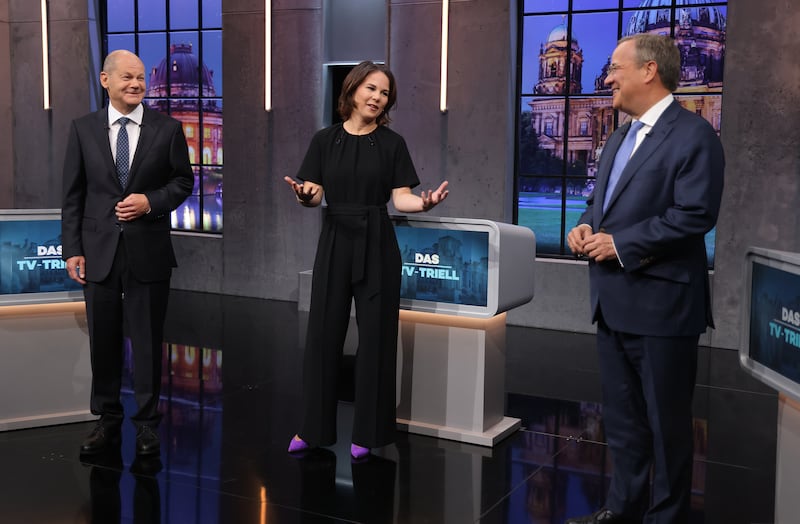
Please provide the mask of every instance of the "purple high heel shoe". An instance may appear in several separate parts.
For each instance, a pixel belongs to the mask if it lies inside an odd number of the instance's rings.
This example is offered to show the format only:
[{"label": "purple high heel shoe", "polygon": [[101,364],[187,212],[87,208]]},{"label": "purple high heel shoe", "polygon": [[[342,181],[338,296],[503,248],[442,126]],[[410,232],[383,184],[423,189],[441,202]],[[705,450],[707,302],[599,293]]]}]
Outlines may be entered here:
[{"label": "purple high heel shoe", "polygon": [[370,454],[370,448],[360,446],[352,442],[350,452],[352,457],[355,459],[360,459],[365,457]]},{"label": "purple high heel shoe", "polygon": [[290,442],[288,449],[288,453],[296,453],[304,451],[310,449],[310,445],[299,437],[299,435],[295,435]]}]

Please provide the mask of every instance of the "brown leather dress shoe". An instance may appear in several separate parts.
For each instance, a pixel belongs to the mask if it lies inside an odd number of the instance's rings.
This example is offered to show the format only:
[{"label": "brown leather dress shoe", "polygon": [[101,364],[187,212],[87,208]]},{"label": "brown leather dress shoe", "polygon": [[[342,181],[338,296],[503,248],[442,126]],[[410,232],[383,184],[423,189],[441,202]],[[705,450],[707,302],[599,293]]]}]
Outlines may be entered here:
[{"label": "brown leather dress shoe", "polygon": [[119,442],[120,435],[120,431],[118,427],[106,426],[98,422],[89,435],[84,440],[81,445],[80,454],[95,454],[102,451],[111,443]]},{"label": "brown leather dress shoe", "polygon": [[136,439],[136,454],[142,456],[160,454],[160,441],[155,429],[147,425],[139,427]]},{"label": "brown leather dress shoe", "polygon": [[617,514],[606,508],[602,508],[594,513],[584,516],[571,518],[565,521],[565,524],[633,524],[641,521],[632,520]]}]

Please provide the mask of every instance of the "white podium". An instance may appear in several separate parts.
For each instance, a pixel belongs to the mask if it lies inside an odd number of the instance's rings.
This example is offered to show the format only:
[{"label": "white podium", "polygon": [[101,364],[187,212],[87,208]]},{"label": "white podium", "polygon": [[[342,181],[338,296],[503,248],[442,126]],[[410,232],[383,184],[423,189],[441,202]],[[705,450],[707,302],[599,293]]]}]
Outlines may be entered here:
[{"label": "white podium", "polygon": [[398,345],[397,428],[413,433],[491,447],[520,427],[520,420],[504,416],[505,392],[505,347],[506,311],[532,300],[534,284],[535,239],[533,232],[527,228],[484,220],[424,217],[393,217],[404,264]]},{"label": "white podium", "polygon": [[800,500],[797,496],[797,490],[800,485],[800,403],[780,393],[779,398],[776,470],[775,523],[788,523],[795,522],[800,514]]},{"label": "white podium", "polygon": [[91,375],[87,325],[84,302],[61,303],[7,306],[0,306],[0,357],[3,363],[0,382],[0,431],[92,420],[96,418],[89,410]]},{"label": "white podium", "polygon": [[520,419],[504,417],[505,337],[505,313],[486,319],[474,319],[427,313],[401,311],[398,347],[398,397],[397,418],[398,428],[408,432],[491,447],[520,427]]},{"label": "white podium", "polygon": [[91,380],[88,334],[83,294],[79,286],[69,280],[61,256],[61,238],[60,209],[44,209],[40,210],[0,210],[0,341],[0,431],[96,419],[89,411]]},{"label": "white podium", "polygon": [[800,503],[797,493],[800,482],[800,253],[782,251],[750,246],[746,252],[743,276],[744,286],[742,300],[742,327],[740,349],[740,364],[745,371],[779,392],[776,452],[775,523],[798,523]]}]

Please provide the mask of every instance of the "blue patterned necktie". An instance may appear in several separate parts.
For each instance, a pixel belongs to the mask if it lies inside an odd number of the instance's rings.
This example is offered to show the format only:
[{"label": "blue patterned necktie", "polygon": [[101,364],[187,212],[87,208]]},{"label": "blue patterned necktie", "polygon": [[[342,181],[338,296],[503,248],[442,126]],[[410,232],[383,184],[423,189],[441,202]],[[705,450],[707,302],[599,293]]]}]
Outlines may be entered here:
[{"label": "blue patterned necktie", "polygon": [[640,121],[634,121],[631,125],[620,146],[616,154],[609,177],[605,193],[603,207],[603,212],[605,213],[615,188],[624,169],[628,161],[631,156],[635,145],[638,132],[644,124]]},{"label": "blue patterned necktie", "polygon": [[129,141],[126,126],[130,119],[126,117],[120,117],[117,121],[120,125],[119,133],[117,137],[116,154],[116,170],[120,185],[124,190],[127,185],[129,170]]}]

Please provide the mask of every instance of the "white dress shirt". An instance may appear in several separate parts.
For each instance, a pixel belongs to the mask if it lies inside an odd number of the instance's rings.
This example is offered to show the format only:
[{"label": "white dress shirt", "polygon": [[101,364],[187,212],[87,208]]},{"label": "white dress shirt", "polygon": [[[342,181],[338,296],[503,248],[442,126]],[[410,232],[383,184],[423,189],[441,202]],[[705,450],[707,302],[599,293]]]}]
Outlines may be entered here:
[{"label": "white dress shirt", "polygon": [[144,110],[141,103],[130,113],[125,115],[116,110],[110,103],[108,109],[108,128],[110,145],[113,158],[116,164],[117,140],[121,125],[116,122],[120,117],[126,117],[130,119],[126,127],[129,143],[129,169],[132,164],[140,135],[140,131]]}]

